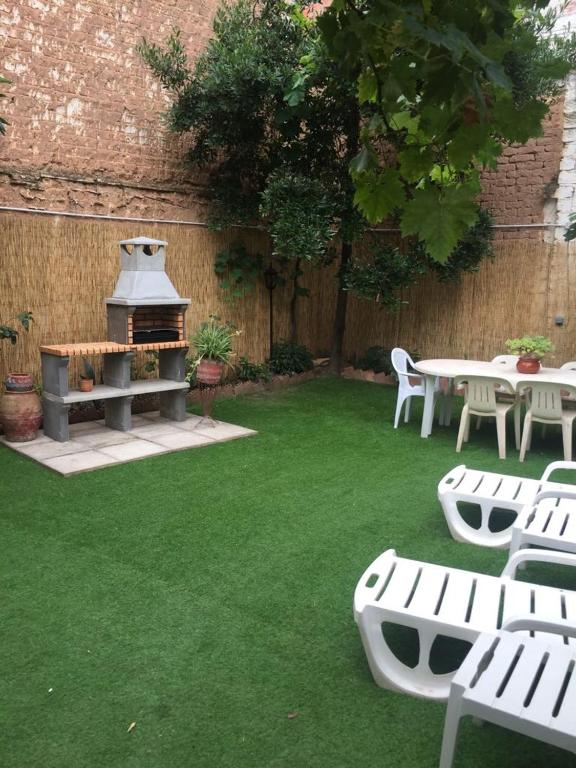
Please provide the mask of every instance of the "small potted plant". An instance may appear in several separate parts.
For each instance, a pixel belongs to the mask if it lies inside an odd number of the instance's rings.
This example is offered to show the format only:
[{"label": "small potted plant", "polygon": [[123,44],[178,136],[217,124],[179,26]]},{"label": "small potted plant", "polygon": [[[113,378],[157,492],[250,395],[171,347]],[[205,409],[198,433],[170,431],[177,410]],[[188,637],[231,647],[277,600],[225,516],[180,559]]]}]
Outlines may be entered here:
[{"label": "small potted plant", "polygon": [[508,339],[505,344],[506,348],[510,354],[517,355],[518,360],[516,365],[518,372],[526,374],[536,374],[540,369],[540,361],[546,354],[554,349],[552,342],[547,338],[543,336],[525,336],[520,338]]},{"label": "small potted plant", "polygon": [[231,322],[221,323],[219,316],[211,315],[208,321],[203,322],[191,338],[191,343],[195,347],[197,355],[194,361],[194,366],[196,374],[196,379],[200,384],[213,385],[220,383],[225,365],[229,365],[233,352],[233,338],[240,333]]},{"label": "small potted plant", "polygon": [[95,379],[95,372],[93,366],[87,358],[83,357],[83,373],[80,374],[80,383],[79,390],[85,392],[89,392],[93,390],[94,383]]}]

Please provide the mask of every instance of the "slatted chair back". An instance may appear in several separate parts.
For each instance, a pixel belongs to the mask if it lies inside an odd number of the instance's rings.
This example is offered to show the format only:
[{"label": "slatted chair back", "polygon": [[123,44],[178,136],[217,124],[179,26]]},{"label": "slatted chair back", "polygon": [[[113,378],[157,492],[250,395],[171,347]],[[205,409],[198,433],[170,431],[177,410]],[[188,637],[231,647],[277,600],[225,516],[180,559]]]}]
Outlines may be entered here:
[{"label": "slatted chair back", "polygon": [[469,408],[470,412],[477,414],[488,414],[496,412],[496,393],[498,388],[501,391],[509,392],[513,391],[510,385],[506,380],[495,377],[469,376],[456,377],[455,382],[455,387],[465,384],[465,401]]},{"label": "slatted chair back", "polygon": [[523,380],[517,383],[517,391],[530,390],[530,411],[533,419],[538,421],[561,422],[563,413],[562,396],[567,395],[574,397],[576,396],[576,388],[568,385],[545,382],[539,382]]}]

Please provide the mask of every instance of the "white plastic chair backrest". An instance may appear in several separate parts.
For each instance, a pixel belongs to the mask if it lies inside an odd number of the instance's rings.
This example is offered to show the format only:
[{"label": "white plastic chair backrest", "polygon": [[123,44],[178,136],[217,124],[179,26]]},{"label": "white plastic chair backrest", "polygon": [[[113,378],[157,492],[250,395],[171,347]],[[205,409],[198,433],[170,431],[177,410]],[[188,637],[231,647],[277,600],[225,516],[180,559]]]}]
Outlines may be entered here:
[{"label": "white plastic chair backrest", "polygon": [[484,413],[496,413],[496,393],[498,388],[500,391],[513,392],[512,387],[506,380],[495,377],[474,376],[468,375],[455,378],[454,382],[455,388],[465,383],[465,402],[472,411]]},{"label": "white plastic chair backrest", "polygon": [[511,366],[514,367],[518,359],[516,355],[509,355],[504,354],[496,356],[491,360],[492,364],[501,365],[507,367]]},{"label": "white plastic chair backrest", "polygon": [[399,374],[407,374],[409,365],[412,370],[414,366],[413,361],[408,353],[403,348],[394,348],[391,353],[391,361],[395,371]]},{"label": "white plastic chair backrest", "polygon": [[572,396],[576,396],[576,387],[548,382],[539,382],[523,380],[517,383],[517,391],[522,391],[524,389],[530,389],[530,409],[532,416],[541,419],[553,421],[561,421],[563,409],[562,406],[562,393],[567,393]]},{"label": "white plastic chair backrest", "polygon": [[562,370],[571,370],[576,371],[576,361],[571,361],[563,364],[560,368]]}]

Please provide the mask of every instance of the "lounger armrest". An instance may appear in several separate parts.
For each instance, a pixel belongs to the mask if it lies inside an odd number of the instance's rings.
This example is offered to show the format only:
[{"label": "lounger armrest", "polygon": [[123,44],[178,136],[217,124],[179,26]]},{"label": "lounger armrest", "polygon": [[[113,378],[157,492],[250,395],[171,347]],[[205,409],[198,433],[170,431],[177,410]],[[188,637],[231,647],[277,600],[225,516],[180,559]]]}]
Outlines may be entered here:
[{"label": "lounger armrest", "polygon": [[565,469],[569,469],[576,470],[576,462],[570,461],[557,461],[549,464],[546,468],[544,472],[541,477],[541,481],[547,481],[552,473],[557,470]]},{"label": "lounger armrest", "polygon": [[353,611],[355,621],[358,622],[360,615],[366,606],[382,589],[388,577],[396,559],[396,553],[394,549],[389,549],[384,552],[370,564],[359,580],[354,593]]},{"label": "lounger armrest", "polygon": [[466,471],[466,465],[462,464],[457,466],[448,472],[440,481],[438,485],[438,494],[451,490],[459,482]]},{"label": "lounger armrest", "polygon": [[503,622],[502,629],[510,632],[519,631],[532,631],[558,634],[567,637],[576,637],[576,625],[565,619],[550,620],[537,618],[533,615],[517,615],[509,618]]},{"label": "lounger armrest", "polygon": [[502,572],[501,576],[514,579],[516,575],[516,571],[520,564],[527,562],[537,562],[550,563],[564,565],[576,566],[576,554],[556,551],[531,548],[527,548],[518,550],[511,556]]},{"label": "lounger armrest", "polygon": [[564,490],[554,490],[542,491],[536,495],[533,503],[527,506],[532,507],[538,504],[538,502],[544,499],[550,498],[567,499],[576,499],[576,485],[574,491]]}]

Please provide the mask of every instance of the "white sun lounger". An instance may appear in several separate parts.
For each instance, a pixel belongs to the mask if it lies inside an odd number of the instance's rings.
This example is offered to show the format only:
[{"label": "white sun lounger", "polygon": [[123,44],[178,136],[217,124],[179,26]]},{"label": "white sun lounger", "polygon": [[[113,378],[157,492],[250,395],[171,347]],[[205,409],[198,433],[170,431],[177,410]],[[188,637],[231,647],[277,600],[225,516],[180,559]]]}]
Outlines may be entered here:
[{"label": "white sun lounger", "polygon": [[[576,491],[576,486],[565,483],[556,483],[549,480],[550,476],[554,471],[564,469],[576,470],[576,462],[557,461],[549,464],[540,480],[470,469],[463,465],[458,466],[444,476],[438,485],[438,497],[443,509],[447,524],[454,539],[483,546],[505,548],[509,546],[511,540],[513,519],[503,530],[490,530],[497,522],[501,510],[518,514],[526,504],[532,504],[538,493],[545,491]],[[479,528],[472,527],[463,517],[458,505],[462,503],[476,504],[480,507],[481,521]]]},{"label": "white sun lounger", "polygon": [[[574,565],[576,560],[572,554],[525,549],[513,554],[500,577],[496,577],[397,557],[394,550],[385,551],[365,571],[356,588],[354,598],[354,614],[374,680],[380,686],[422,697],[443,700],[448,698],[450,683],[455,671],[444,674],[435,674],[430,665],[430,653],[437,637],[445,637],[473,643],[481,633],[498,631],[507,619],[518,614],[531,614],[536,619],[558,620],[563,619],[576,623],[576,592],[515,581],[514,577],[518,566],[530,560]],[[394,624],[415,629],[418,635],[419,651],[417,665],[411,668],[394,654],[383,634],[383,624]],[[562,638],[552,636],[556,642],[563,643]]]},{"label": "white sun lounger", "polygon": [[[467,714],[576,753],[576,648],[518,635],[512,631],[542,628],[574,637],[576,633],[576,627],[564,621],[541,624],[528,617],[515,619],[505,624],[506,631],[480,635],[452,682],[445,721],[440,768],[452,768],[460,719]],[[501,764],[506,765],[504,755]]]},{"label": "white sun lounger", "polygon": [[510,550],[510,554],[527,547],[545,548],[567,552],[576,553],[576,486],[571,492],[559,490],[539,493],[533,503],[525,506],[516,519],[512,527]]}]

